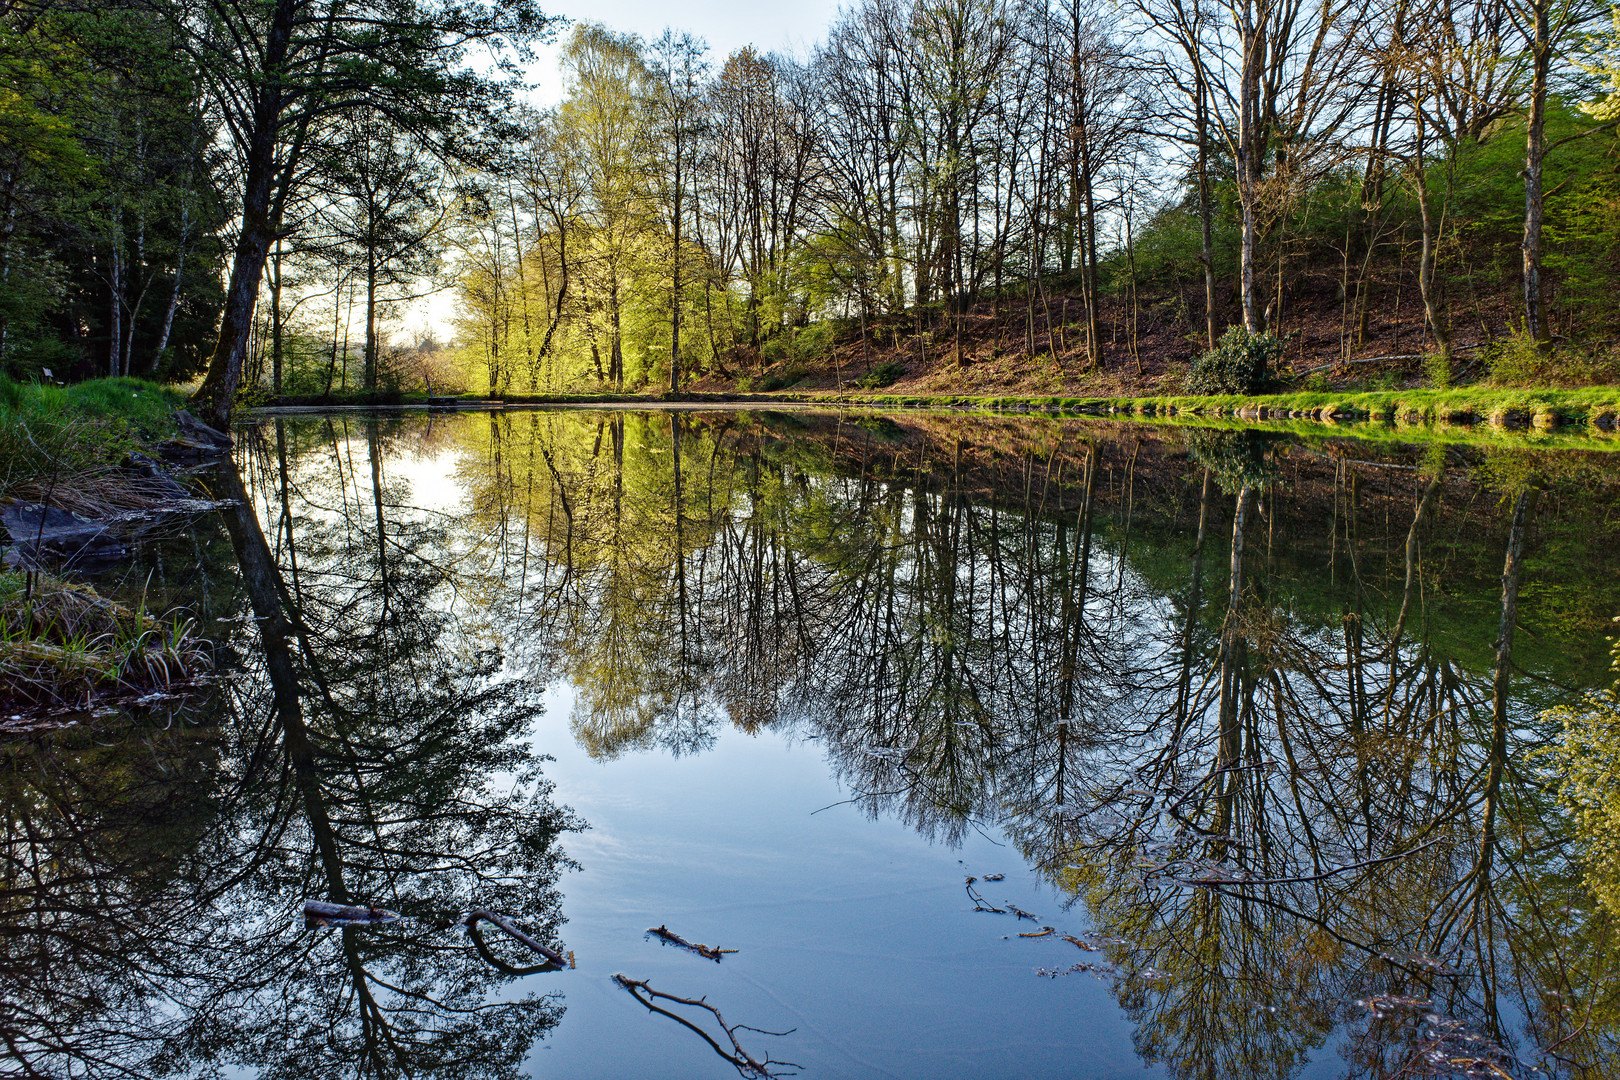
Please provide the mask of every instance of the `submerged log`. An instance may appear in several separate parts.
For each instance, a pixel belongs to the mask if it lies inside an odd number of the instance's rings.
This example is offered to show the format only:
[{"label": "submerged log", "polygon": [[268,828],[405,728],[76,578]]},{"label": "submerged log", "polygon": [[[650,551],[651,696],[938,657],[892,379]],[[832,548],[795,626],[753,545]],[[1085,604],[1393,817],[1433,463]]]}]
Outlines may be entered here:
[{"label": "submerged log", "polygon": [[303,911],[307,928],[330,928],[361,925],[376,925],[396,920],[401,917],[396,913],[374,906],[357,906],[310,900],[305,903]]},{"label": "submerged log", "polygon": [[689,941],[681,936],[667,929],[665,925],[649,929],[645,933],[655,936],[668,943],[695,953],[705,958],[719,962],[725,954],[737,953],[736,949],[723,949]]},{"label": "submerged log", "polygon": [[574,966],[571,954],[566,956],[544,944],[521,930],[507,917],[484,909],[478,909],[469,913],[463,924],[472,932],[480,920],[487,920],[558,968],[570,968]]}]

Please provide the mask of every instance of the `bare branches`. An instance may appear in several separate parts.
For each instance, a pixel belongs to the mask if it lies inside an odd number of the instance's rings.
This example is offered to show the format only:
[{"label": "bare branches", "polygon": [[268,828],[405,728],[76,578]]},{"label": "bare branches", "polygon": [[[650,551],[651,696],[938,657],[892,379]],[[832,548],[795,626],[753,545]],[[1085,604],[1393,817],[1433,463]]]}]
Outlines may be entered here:
[{"label": "bare branches", "polygon": [[[754,1080],[793,1075],[802,1067],[791,1062],[775,1060],[768,1056],[761,1060],[754,1057],[743,1048],[737,1036],[738,1031],[750,1031],[775,1037],[790,1035],[797,1028],[777,1032],[741,1025],[728,1025],[718,1009],[703,998],[694,999],[682,997],[655,990],[648,983],[616,973],[612,977],[615,984],[626,990],[650,1011],[668,1017],[697,1034],[721,1057],[736,1068],[740,1076]],[[687,1018],[659,1005],[659,1001],[707,1011],[722,1030],[729,1047],[729,1051],[708,1032]]]}]

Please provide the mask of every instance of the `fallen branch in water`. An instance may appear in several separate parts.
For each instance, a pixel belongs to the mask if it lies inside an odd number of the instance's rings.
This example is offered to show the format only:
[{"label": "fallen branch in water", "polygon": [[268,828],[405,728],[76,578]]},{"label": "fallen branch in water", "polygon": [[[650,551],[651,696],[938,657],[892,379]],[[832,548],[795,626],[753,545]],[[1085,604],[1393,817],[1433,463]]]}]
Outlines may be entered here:
[{"label": "fallen branch in water", "polygon": [[[758,1080],[793,1074],[771,1070],[773,1066],[798,1070],[803,1067],[794,1063],[767,1058],[762,1062],[748,1054],[739,1043],[736,1032],[745,1030],[778,1037],[790,1034],[797,1029],[775,1032],[743,1025],[728,1025],[718,1010],[704,999],[685,998],[654,990],[645,981],[631,979],[617,972],[612,977],[613,981],[651,1011],[671,1018],[699,1035],[721,1057],[736,1068],[741,1076]],[[712,1035],[684,1017],[654,1003],[658,1000],[707,1010],[723,1030],[732,1048],[729,1053]]]},{"label": "fallen branch in water", "polygon": [[[504,931],[515,940],[529,948],[557,969],[570,968],[575,967],[571,953],[567,956],[545,945],[518,928],[505,916],[482,909],[476,909],[467,915],[464,924],[470,932],[474,931],[477,921],[487,920]],[[475,943],[482,944],[481,938],[475,937]]]},{"label": "fallen branch in water", "polygon": [[346,905],[321,901],[311,900],[305,902],[303,910],[306,928],[338,928],[365,925],[376,925],[396,920],[400,917],[398,914],[376,906]]},{"label": "fallen branch in water", "polygon": [[975,912],[987,912],[1001,914],[1007,913],[1006,909],[998,908],[990,904],[973,887],[976,877],[967,877],[965,885],[968,897],[975,903]]},{"label": "fallen branch in water", "polygon": [[737,953],[737,949],[722,949],[692,942],[667,929],[666,924],[655,928],[650,928],[645,932],[659,938],[668,943],[695,953],[718,963],[723,955]]}]

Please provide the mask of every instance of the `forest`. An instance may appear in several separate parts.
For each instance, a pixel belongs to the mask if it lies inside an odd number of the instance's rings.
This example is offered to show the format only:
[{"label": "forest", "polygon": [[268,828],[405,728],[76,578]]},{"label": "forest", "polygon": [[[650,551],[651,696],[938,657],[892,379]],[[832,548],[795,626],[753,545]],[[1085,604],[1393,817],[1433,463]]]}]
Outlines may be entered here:
[{"label": "forest", "polygon": [[[506,394],[887,385],[929,370],[951,385],[1049,386],[1097,377],[1150,393],[1230,388],[1230,358],[1194,372],[1186,361],[1236,351],[1242,388],[1360,360],[1385,377],[1442,385],[1478,372],[1509,382],[1587,384],[1614,380],[1612,288],[1620,271],[1619,15],[1590,0],[1472,0],[1442,3],[1276,0],[863,0],[842,12],[817,46],[798,58],[744,48],[719,59],[693,34],[669,30],[652,42],[584,21],[561,32],[562,99],[542,109],[530,89],[537,43],[557,38],[562,23],[527,5],[215,0],[28,1],[6,8],[0,62],[0,368],[13,379],[145,374],[178,381],[207,374],[196,400],[217,419],[249,397],[394,391]],[[406,324],[411,305],[449,288],[455,299],[451,341]]]}]

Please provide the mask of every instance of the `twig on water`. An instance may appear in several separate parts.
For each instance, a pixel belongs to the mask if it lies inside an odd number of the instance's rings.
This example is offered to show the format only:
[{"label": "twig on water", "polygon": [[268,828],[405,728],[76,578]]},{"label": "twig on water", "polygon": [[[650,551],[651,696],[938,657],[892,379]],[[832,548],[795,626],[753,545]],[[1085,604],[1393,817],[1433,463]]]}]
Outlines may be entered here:
[{"label": "twig on water", "polygon": [[[803,1067],[791,1062],[774,1060],[768,1056],[762,1061],[753,1057],[741,1046],[736,1033],[744,1030],[777,1037],[790,1034],[797,1029],[779,1032],[769,1031],[744,1025],[728,1025],[718,1010],[703,998],[686,998],[654,990],[646,981],[632,979],[616,972],[612,977],[613,981],[651,1011],[669,1017],[699,1035],[722,1058],[735,1067],[741,1076],[755,1080],[792,1075],[772,1068],[798,1070]],[[657,1004],[659,1000],[709,1011],[723,1031],[731,1047],[729,1051],[707,1032],[690,1020]]]},{"label": "twig on water", "polygon": [[724,955],[737,953],[737,949],[723,949],[692,942],[669,930],[665,924],[655,928],[649,928],[646,933],[655,936],[668,943],[692,952],[718,963]]}]

